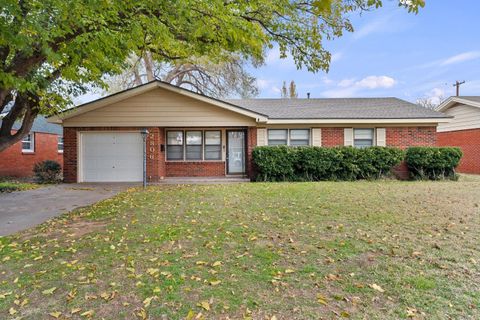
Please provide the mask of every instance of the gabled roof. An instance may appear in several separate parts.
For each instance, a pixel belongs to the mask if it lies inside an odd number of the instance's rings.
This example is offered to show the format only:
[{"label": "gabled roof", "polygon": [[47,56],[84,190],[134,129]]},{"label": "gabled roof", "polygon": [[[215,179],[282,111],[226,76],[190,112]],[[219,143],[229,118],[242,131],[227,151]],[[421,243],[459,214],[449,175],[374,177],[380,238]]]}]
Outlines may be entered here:
[{"label": "gabled roof", "polygon": [[161,81],[156,80],[146,84],[133,88],[69,109],[49,118],[48,122],[60,123],[64,120],[138,95],[157,88],[161,88],[234,112],[253,118],[259,123],[371,123],[373,119],[375,123],[431,123],[448,122],[451,118],[439,112],[427,109],[406,101],[395,98],[354,98],[312,99],[237,99],[221,100],[196,93]]},{"label": "gabled roof", "polygon": [[102,107],[116,102],[121,101],[158,88],[162,88],[197,100],[205,102],[215,106],[235,112],[255,119],[261,122],[266,120],[267,116],[221,100],[196,93],[192,91],[158,80],[154,80],[145,84],[119,92],[66,110],[49,118],[48,121],[54,123],[60,123],[64,120]]},{"label": "gabled roof", "polygon": [[[32,132],[37,132],[55,134],[59,135],[63,135],[63,130],[61,125],[50,123],[48,122],[46,117],[41,115],[40,115],[35,118],[31,131]],[[13,126],[12,129],[16,130],[20,129],[21,125],[21,121],[16,121]],[[2,120],[0,118],[0,127],[1,125]]]},{"label": "gabled roof", "polygon": [[437,111],[443,112],[458,103],[480,108],[480,96],[453,96],[451,97],[450,97],[444,101],[437,107]]},{"label": "gabled roof", "polygon": [[265,114],[271,119],[418,119],[433,118],[438,119],[447,117],[443,114],[397,98],[388,97],[386,98],[336,98],[314,99],[252,99],[226,100],[231,103],[259,113]]}]

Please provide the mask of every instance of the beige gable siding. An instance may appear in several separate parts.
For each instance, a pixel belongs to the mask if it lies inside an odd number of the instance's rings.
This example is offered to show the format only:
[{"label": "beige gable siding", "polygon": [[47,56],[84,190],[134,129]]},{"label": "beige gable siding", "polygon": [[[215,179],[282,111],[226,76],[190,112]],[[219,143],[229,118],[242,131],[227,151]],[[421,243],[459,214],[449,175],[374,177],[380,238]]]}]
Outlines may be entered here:
[{"label": "beige gable siding", "polygon": [[446,115],[455,117],[448,123],[440,123],[437,128],[438,133],[439,132],[453,131],[460,130],[473,129],[480,128],[480,108],[465,105],[461,104],[457,104],[444,112]]},{"label": "beige gable siding", "polygon": [[79,127],[112,126],[121,127],[146,126],[175,127],[198,126],[205,127],[214,126],[218,127],[237,126],[255,126],[255,119],[245,116],[236,113],[219,107],[160,88],[130,98],[79,115],[68,119],[64,120],[64,126],[69,127]]}]

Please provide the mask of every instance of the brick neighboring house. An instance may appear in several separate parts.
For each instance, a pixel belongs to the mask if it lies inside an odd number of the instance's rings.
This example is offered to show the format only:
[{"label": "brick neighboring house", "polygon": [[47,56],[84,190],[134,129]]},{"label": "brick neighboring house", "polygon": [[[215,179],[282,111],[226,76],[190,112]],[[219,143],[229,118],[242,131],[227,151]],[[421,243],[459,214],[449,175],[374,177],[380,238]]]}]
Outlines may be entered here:
[{"label": "brick neighboring house", "polygon": [[[21,141],[16,143],[0,153],[0,177],[30,177],[34,174],[32,170],[35,163],[45,160],[54,160],[58,162],[63,166],[63,131],[61,126],[57,124],[48,123],[45,117],[39,115],[35,120],[30,133]],[[21,124],[16,122],[13,127],[14,132],[20,128]]]},{"label": "brick neighboring house", "polygon": [[441,103],[437,110],[442,112],[449,116],[453,117],[452,121],[448,123],[443,123],[439,125],[437,129],[438,141],[438,146],[456,146],[461,148],[464,154],[458,167],[458,172],[480,174],[480,96],[460,96],[458,97],[451,97]]},{"label": "brick neighboring house", "polygon": [[[68,182],[131,181],[143,181],[143,151],[146,151],[146,173],[148,181],[158,181],[166,177],[197,176],[252,176],[252,151],[255,146],[284,144],[294,146],[307,145],[331,147],[343,145],[361,147],[375,145],[405,148],[409,146],[432,146],[436,144],[436,128],[438,124],[451,120],[443,114],[426,109],[396,98],[314,99],[259,99],[225,100],[214,99],[158,81],[154,81],[71,109],[49,119],[53,123],[63,124],[64,130],[64,179]],[[144,147],[141,133],[144,129],[148,130]]]}]

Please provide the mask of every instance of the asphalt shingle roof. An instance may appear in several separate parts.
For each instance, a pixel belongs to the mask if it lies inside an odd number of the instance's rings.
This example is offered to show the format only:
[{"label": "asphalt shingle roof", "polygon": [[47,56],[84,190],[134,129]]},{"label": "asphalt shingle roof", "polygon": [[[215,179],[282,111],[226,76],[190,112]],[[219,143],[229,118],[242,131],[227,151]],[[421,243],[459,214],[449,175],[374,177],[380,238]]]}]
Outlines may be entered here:
[{"label": "asphalt shingle roof", "polygon": [[[63,130],[61,125],[56,124],[48,123],[45,117],[40,115],[35,119],[31,130],[33,132],[51,133],[52,134],[63,135]],[[21,126],[21,122],[18,121],[13,124],[13,129],[18,130]],[[0,126],[1,124],[1,118],[0,120]]]},{"label": "asphalt shingle roof", "polygon": [[266,115],[271,119],[410,119],[433,118],[443,118],[448,117],[443,114],[417,105],[397,98],[332,98],[318,99],[231,99],[226,101],[230,103],[255,112]]}]

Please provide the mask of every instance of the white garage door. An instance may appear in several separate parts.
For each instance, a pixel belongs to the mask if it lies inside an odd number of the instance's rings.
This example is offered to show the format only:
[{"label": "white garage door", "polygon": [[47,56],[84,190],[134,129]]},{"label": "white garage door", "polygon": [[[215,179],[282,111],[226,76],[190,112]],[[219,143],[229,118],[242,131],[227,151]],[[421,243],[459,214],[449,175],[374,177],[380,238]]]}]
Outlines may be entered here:
[{"label": "white garage door", "polygon": [[81,134],[82,151],[81,176],[83,182],[120,182],[143,181],[143,141],[140,133],[114,132],[90,132]]}]

